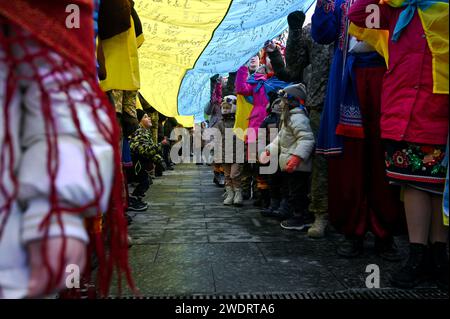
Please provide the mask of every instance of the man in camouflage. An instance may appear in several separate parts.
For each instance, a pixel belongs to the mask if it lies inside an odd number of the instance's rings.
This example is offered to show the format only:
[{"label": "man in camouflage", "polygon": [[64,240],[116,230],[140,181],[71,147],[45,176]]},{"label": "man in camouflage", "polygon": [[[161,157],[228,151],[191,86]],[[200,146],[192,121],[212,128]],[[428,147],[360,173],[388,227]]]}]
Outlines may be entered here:
[{"label": "man in camouflage", "polygon": [[[302,82],[306,84],[307,92],[306,105],[309,111],[310,123],[316,139],[319,131],[321,114],[323,107],[326,92],[328,77],[333,55],[333,45],[320,45],[313,41],[311,34],[311,25],[309,24],[302,29],[305,18],[304,12],[295,11],[288,16],[289,32],[286,49],[286,64],[280,52],[272,42],[268,41],[265,48],[269,55],[275,75],[281,80],[288,82]],[[324,236],[325,230],[328,224],[328,181],[327,160],[321,155],[315,154],[313,158],[313,166],[309,209],[315,216],[315,220],[312,226],[308,231],[308,235],[313,238],[319,238]]]}]

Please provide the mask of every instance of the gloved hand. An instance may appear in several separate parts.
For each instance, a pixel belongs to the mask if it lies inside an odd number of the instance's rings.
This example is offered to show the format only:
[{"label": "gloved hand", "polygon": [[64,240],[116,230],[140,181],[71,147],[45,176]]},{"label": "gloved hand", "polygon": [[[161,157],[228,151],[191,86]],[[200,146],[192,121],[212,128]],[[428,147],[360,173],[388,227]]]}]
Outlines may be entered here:
[{"label": "gloved hand", "polygon": [[295,11],[291,13],[287,17],[289,28],[295,30],[302,29],[305,19],[305,13],[301,11]]},{"label": "gloved hand", "polygon": [[260,163],[263,164],[267,164],[270,160],[270,151],[268,150],[264,151],[266,152],[261,153],[259,160]]},{"label": "gloved hand", "polygon": [[299,156],[295,155],[291,155],[286,164],[285,169],[286,172],[291,173],[295,171],[297,167],[301,164],[302,160]]}]

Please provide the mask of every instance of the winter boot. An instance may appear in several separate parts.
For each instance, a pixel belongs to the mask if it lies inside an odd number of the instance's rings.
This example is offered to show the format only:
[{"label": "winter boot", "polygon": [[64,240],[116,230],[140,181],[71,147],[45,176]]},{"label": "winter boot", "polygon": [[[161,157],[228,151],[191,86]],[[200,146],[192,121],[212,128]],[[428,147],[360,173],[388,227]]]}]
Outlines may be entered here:
[{"label": "winter boot", "polygon": [[407,261],[405,265],[397,272],[392,275],[390,280],[392,285],[399,288],[406,288],[408,289],[413,288],[423,281],[427,280],[429,276],[430,267],[429,258],[429,253],[428,249],[425,245],[416,243],[410,243],[410,247],[409,256]]},{"label": "winter boot", "polygon": [[220,187],[224,187],[225,185],[225,178],[224,173],[219,173],[218,180],[218,186]]},{"label": "winter boot", "polygon": [[223,202],[224,205],[232,205],[234,200],[235,194],[232,187],[230,186],[226,186],[226,197]]},{"label": "winter boot", "polygon": [[234,195],[233,204],[236,206],[242,206],[243,202],[242,190],[240,188],[236,188],[235,191]]},{"label": "winter boot", "polygon": [[313,225],[309,228],[307,233],[308,237],[313,238],[323,238],[325,235],[325,231],[328,225],[328,214],[326,213],[316,213],[315,215],[315,219]]},{"label": "winter boot", "polygon": [[431,245],[431,265],[434,278],[436,281],[439,288],[443,290],[448,292],[449,270],[449,260],[447,247],[446,243],[441,242],[437,242]]}]

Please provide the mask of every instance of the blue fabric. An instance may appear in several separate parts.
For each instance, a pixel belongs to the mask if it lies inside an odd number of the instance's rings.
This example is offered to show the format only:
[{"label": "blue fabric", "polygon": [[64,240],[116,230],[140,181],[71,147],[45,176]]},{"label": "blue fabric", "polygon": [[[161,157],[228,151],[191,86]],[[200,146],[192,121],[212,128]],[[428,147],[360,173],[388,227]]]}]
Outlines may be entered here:
[{"label": "blue fabric", "polygon": [[445,215],[445,216],[449,217],[449,167],[447,163],[447,174],[446,179],[444,192],[443,197],[443,211]]},{"label": "blue fabric", "polygon": [[187,71],[181,84],[178,96],[178,111],[180,115],[194,115],[196,123],[202,121],[204,116],[203,110],[210,98],[209,79],[215,74],[222,74],[236,71],[242,65],[263,48],[266,40],[275,38],[288,28],[287,17],[290,13],[296,10],[301,10],[305,12],[311,7],[315,0],[288,0],[278,1],[256,0],[233,0],[226,16],[214,32],[211,40],[191,70]]},{"label": "blue fabric", "polygon": [[392,41],[396,42],[400,36],[404,28],[406,28],[413,18],[417,8],[425,11],[428,7],[434,4],[439,2],[448,3],[448,0],[405,0],[401,7],[406,7],[400,14],[393,33],[392,37]]},{"label": "blue fabric", "polygon": [[[344,41],[346,37],[345,30],[345,22],[346,6],[349,0],[319,0],[317,4],[315,11],[312,17],[311,34],[312,38],[319,44],[334,44],[335,49],[327,86],[327,94],[324,103],[316,148],[316,152],[326,155],[337,155],[343,152],[343,137],[336,134],[336,129],[340,120],[341,110],[341,106],[344,96],[350,101],[350,104],[360,104],[355,102],[356,89],[349,79],[349,73],[343,83],[344,59]],[[361,67],[365,66],[378,65],[380,60],[378,54],[374,55],[371,52],[367,57],[355,60],[354,63]]]},{"label": "blue fabric", "polygon": [[259,92],[260,89],[264,86],[266,96],[268,100],[270,100],[268,94],[268,93],[273,92],[277,92],[282,89],[292,84],[293,83],[288,83],[280,80],[275,76],[273,76],[267,79],[263,79],[257,80],[256,81],[255,76],[253,73],[247,81],[248,84],[255,85],[254,92]]},{"label": "blue fabric", "polygon": [[254,103],[254,101],[253,96],[246,96],[244,97],[247,102],[253,105]]},{"label": "blue fabric", "polygon": [[[102,0],[94,0],[94,48],[98,47],[97,46],[96,40],[98,33],[98,25],[99,11],[100,1]],[[97,58],[95,61],[97,70],[97,75],[99,71],[99,66],[100,68]]]},{"label": "blue fabric", "polygon": [[122,148],[122,162],[123,166],[127,167],[131,167],[132,166],[132,162],[131,151],[129,143],[128,138],[124,137],[123,139]]},{"label": "blue fabric", "polygon": [[349,125],[359,127],[363,126],[362,118],[359,101],[357,93],[356,78],[354,68],[354,63],[356,59],[355,55],[349,55],[345,67],[343,78],[343,86],[344,88],[341,100],[342,100],[340,108],[340,124]]},{"label": "blue fabric", "polygon": [[321,121],[316,148],[316,152],[327,155],[338,154],[342,152],[343,148],[343,138],[335,134],[337,125],[340,117],[340,108],[342,96],[343,63],[344,57],[342,49],[342,40],[344,35],[341,31],[341,27],[343,16],[341,6],[347,0],[336,0],[332,8],[324,5],[325,0],[323,0],[317,4],[312,18],[311,33],[312,38],[318,43],[323,44],[334,44],[335,49],[333,59],[327,84],[327,92],[321,117]]},{"label": "blue fabric", "polygon": [[442,165],[447,167],[447,173],[444,191],[443,198],[443,211],[447,218],[449,217],[449,137],[447,140],[446,154],[441,164]]}]

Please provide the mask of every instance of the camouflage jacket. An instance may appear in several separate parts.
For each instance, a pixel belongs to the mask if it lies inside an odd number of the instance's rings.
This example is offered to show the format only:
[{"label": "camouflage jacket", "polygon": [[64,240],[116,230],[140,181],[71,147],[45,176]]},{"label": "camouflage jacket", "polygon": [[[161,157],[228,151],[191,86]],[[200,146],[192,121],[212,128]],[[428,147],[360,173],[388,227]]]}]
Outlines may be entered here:
[{"label": "camouflage jacket", "polygon": [[269,54],[272,66],[276,76],[281,80],[288,82],[304,82],[307,88],[307,95],[306,104],[309,108],[321,110],[325,99],[328,77],[333,55],[333,45],[321,45],[314,42],[311,36],[311,24],[309,24],[301,30],[289,30],[289,35],[286,48],[286,65],[284,62],[280,52],[277,50]]},{"label": "camouflage jacket", "polygon": [[155,164],[162,163],[162,158],[161,156],[162,148],[160,143],[156,144],[153,142],[151,130],[140,127],[133,133],[130,139],[130,147],[132,155],[140,159],[149,160]]}]

